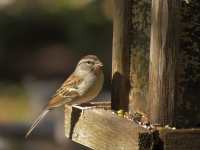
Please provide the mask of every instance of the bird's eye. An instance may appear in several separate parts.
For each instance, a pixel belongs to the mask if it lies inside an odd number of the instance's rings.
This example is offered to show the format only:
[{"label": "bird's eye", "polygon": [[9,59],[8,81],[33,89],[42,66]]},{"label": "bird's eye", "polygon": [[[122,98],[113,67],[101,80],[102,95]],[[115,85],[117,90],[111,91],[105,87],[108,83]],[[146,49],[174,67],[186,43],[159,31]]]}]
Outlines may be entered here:
[{"label": "bird's eye", "polygon": [[91,61],[87,61],[87,64],[91,64],[92,62]]}]

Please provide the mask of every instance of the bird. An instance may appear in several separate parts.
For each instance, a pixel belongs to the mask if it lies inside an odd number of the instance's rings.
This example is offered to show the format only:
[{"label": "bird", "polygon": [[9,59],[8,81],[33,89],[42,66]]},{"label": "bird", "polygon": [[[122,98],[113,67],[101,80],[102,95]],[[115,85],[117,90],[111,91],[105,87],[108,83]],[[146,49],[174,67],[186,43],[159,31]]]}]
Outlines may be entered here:
[{"label": "bird", "polygon": [[64,82],[51,98],[48,103],[33,123],[32,125],[26,134],[25,137],[26,138],[30,135],[33,130],[46,115],[49,112],[54,109],[64,105],[66,104],[70,106],[77,105],[84,103],[87,103],[94,99],[100,92],[103,86],[104,79],[103,68],[103,64],[100,60],[96,55],[85,55],[78,63],[74,71]]}]

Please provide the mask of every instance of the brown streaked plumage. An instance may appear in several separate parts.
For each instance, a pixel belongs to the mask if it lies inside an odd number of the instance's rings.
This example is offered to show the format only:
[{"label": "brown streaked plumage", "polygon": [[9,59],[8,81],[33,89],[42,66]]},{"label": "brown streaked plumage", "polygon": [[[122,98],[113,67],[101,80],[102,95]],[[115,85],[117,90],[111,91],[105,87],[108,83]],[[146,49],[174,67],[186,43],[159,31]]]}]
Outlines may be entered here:
[{"label": "brown streaked plumage", "polygon": [[77,89],[77,85],[78,85],[84,80],[80,78],[79,78],[75,75],[72,74],[62,85],[56,92],[56,93],[49,102],[48,105],[49,108],[56,107],[56,104],[59,103],[62,98],[64,99],[65,98],[70,98],[70,101],[73,97],[74,98],[79,96],[79,93],[74,90],[74,91],[71,89]]},{"label": "brown streaked plumage", "polygon": [[90,101],[91,100],[98,95],[102,87],[104,78],[103,74],[102,67],[103,66],[100,60],[94,55],[87,55],[80,60],[75,70],[61,86],[56,92],[47,105],[40,114],[39,116],[32,125],[27,133],[25,137],[27,138],[30,134],[32,131],[44,117],[49,111],[57,107],[61,106],[65,104],[71,105],[78,104]]}]

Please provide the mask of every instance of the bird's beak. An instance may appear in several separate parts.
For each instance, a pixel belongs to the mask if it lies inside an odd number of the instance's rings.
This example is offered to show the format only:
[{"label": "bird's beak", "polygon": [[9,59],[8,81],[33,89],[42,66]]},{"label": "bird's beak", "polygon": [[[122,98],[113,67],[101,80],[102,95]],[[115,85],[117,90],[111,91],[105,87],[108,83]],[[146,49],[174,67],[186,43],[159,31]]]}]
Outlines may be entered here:
[{"label": "bird's beak", "polygon": [[99,67],[103,67],[103,64],[100,62],[99,62],[94,66]]}]

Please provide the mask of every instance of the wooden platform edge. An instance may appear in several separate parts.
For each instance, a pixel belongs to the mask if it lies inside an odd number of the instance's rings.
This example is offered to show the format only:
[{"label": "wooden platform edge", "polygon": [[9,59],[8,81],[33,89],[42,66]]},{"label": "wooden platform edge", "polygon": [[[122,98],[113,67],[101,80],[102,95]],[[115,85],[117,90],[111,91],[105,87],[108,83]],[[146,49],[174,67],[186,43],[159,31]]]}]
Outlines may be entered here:
[{"label": "wooden platform edge", "polygon": [[82,111],[77,108],[70,107],[66,105],[65,108],[65,136],[73,140],[73,141],[95,150],[190,150],[188,149],[196,150],[200,150],[200,129],[177,129],[157,128],[157,130],[150,131],[140,126],[134,122],[118,116],[111,111],[106,105],[106,109],[98,108],[93,108]]},{"label": "wooden platform edge", "polygon": [[166,129],[162,128],[164,129],[159,129],[157,133],[158,136],[153,136],[156,137],[157,137],[155,141],[157,141],[157,146],[162,148],[164,150],[199,150],[200,148],[200,128],[188,129],[178,129],[174,130],[170,129]]},{"label": "wooden platform edge", "polygon": [[152,143],[152,133],[149,131],[137,125],[135,122],[127,120],[127,119],[119,117],[115,114],[113,114],[111,110],[106,110],[98,108],[85,110],[82,113],[81,110],[76,108],[70,107],[66,105],[65,108],[65,136],[71,139],[76,142],[96,150],[138,150],[138,149],[142,150],[146,150],[151,149]]}]

